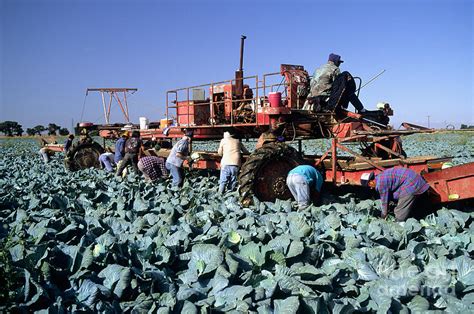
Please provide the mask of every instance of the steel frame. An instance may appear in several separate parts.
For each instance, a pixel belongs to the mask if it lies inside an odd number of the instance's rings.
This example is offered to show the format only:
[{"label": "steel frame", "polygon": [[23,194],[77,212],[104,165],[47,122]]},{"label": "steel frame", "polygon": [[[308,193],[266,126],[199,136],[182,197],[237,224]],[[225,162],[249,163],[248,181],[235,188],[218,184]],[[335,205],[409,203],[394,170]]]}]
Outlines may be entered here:
[{"label": "steel frame", "polygon": [[[125,118],[127,123],[130,123],[129,111],[127,97],[127,93],[131,92],[133,93],[137,91],[137,88],[88,88],[86,91],[86,97],[89,92],[100,92],[102,101],[102,104],[104,112],[104,116],[106,124],[109,125],[110,123],[110,116],[113,99],[116,100]],[[108,104],[106,104],[105,97],[105,93],[109,93],[109,99]],[[123,99],[120,98],[119,93],[123,93]]]}]

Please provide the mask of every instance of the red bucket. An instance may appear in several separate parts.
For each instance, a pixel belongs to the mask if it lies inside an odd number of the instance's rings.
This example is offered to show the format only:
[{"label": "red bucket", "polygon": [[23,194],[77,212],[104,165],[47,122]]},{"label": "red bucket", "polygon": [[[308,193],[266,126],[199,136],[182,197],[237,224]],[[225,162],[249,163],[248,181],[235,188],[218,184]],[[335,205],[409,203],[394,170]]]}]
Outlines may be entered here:
[{"label": "red bucket", "polygon": [[270,107],[280,107],[281,105],[281,92],[270,92],[268,96],[269,104],[270,102]]}]

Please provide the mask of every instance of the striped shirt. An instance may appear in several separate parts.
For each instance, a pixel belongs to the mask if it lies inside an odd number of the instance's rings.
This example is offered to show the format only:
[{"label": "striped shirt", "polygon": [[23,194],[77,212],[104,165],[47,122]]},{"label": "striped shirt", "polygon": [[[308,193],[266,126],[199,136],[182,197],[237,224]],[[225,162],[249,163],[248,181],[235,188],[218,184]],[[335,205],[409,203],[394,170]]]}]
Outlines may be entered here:
[{"label": "striped shirt", "polygon": [[411,195],[419,195],[425,192],[429,189],[429,185],[427,183],[421,176],[411,169],[400,167],[393,167],[395,168],[387,169],[375,177],[376,185],[376,189],[380,195],[382,206],[382,214],[386,215],[388,212],[388,204],[391,199],[396,200]]},{"label": "striped shirt", "polygon": [[149,178],[153,181],[154,181],[162,177],[164,177],[168,176],[168,171],[165,166],[165,159],[161,157],[153,156],[147,156],[140,159],[143,165],[143,170]]}]

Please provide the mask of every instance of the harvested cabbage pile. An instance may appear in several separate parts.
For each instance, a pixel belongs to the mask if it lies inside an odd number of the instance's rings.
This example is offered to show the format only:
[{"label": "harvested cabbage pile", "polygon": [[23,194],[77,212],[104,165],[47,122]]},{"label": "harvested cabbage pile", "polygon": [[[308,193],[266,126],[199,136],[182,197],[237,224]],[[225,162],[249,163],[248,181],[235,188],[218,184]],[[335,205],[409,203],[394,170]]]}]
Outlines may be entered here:
[{"label": "harvested cabbage pile", "polygon": [[217,178],[212,176],[202,177],[190,175],[181,191],[169,186],[169,181],[150,184],[132,174],[122,182],[100,170],[90,169],[72,173],[65,170],[60,156],[54,157],[51,163],[43,164],[37,154],[38,146],[29,140],[1,141],[0,190],[1,249],[0,254],[0,311],[82,311],[105,312],[115,311],[208,313],[214,312],[303,313],[366,311],[421,312],[432,310],[467,313],[474,311],[474,214],[445,209],[420,221],[411,219],[402,224],[379,219],[378,202],[370,199],[362,200],[351,194],[340,196],[325,195],[322,206],[313,206],[298,212],[290,201],[267,203],[255,201],[255,205],[247,209],[240,207],[235,193],[220,197],[217,193]]}]

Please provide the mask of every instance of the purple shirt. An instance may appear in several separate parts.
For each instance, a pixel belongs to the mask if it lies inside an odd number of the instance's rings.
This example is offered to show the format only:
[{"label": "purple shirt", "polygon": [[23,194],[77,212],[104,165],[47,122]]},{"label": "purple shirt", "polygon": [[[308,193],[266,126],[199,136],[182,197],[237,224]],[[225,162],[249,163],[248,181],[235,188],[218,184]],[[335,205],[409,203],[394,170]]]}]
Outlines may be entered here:
[{"label": "purple shirt", "polygon": [[382,204],[382,214],[386,215],[388,211],[388,204],[391,199],[397,200],[410,195],[419,195],[425,192],[429,189],[429,185],[427,183],[421,176],[411,169],[400,167],[393,167],[395,168],[387,169],[375,177],[376,185],[376,190],[379,192]]}]

